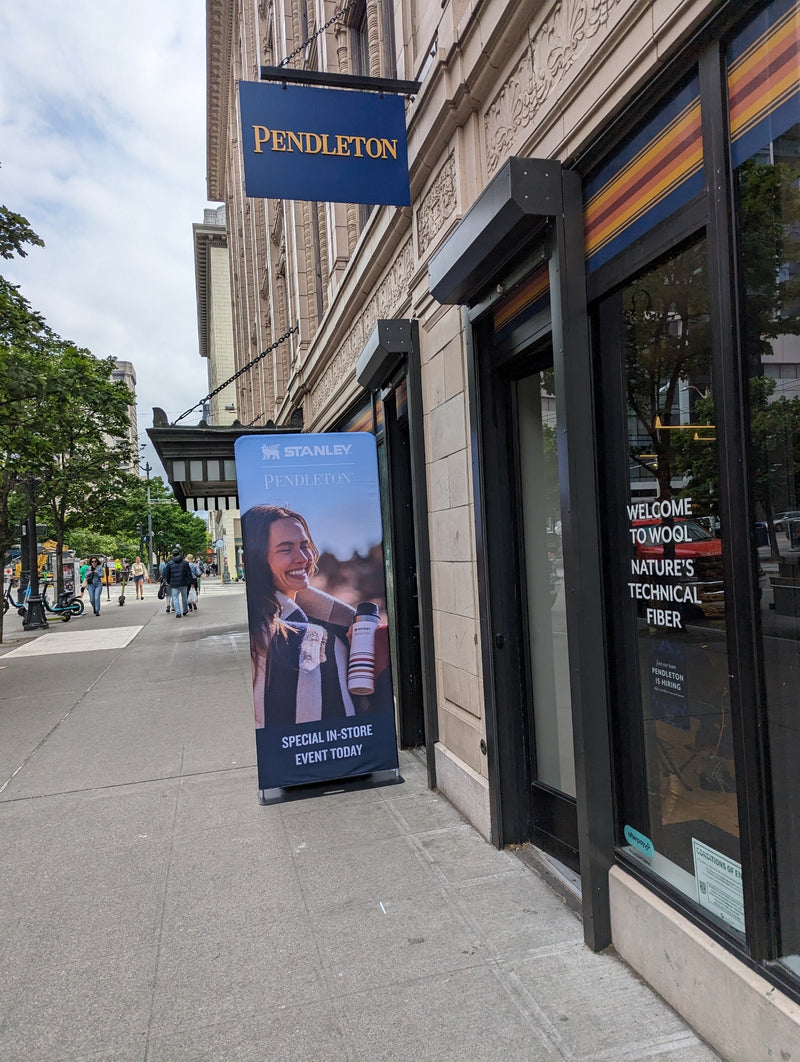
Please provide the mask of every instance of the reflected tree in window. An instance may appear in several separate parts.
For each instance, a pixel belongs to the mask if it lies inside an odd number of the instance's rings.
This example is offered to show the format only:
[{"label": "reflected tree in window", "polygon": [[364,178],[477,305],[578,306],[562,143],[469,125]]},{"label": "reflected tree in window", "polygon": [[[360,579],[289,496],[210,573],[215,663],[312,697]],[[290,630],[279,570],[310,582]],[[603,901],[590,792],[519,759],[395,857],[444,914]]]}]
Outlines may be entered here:
[{"label": "reflected tree in window", "polygon": [[755,496],[766,523],[771,556],[776,560],[780,555],[774,522],[776,513],[795,507],[794,502],[800,495],[800,400],[777,394],[778,383],[764,368],[775,360],[777,343],[783,337],[800,335],[800,196],[797,164],[776,161],[785,149],[791,158],[796,153],[788,149],[798,141],[777,140],[769,150],[745,161],[738,169],[740,267],[745,296],[742,300],[742,343],[750,384],[752,482]]},{"label": "reflected tree in window", "polygon": [[701,242],[672,257],[662,265],[651,270],[625,292],[624,315],[626,338],[628,406],[639,422],[631,440],[631,459],[657,481],[659,499],[672,497],[678,431],[669,430],[690,423],[695,403],[692,394],[703,395],[709,382],[710,339],[705,242]]}]

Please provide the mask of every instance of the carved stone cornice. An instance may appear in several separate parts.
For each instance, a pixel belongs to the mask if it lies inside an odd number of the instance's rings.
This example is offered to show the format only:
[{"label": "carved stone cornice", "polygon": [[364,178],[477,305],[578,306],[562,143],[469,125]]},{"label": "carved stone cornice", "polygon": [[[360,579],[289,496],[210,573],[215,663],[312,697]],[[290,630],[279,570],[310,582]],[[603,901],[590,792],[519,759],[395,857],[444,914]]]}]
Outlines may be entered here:
[{"label": "carved stone cornice", "polygon": [[457,203],[455,157],[452,150],[434,180],[422,199],[416,213],[417,242],[419,256],[422,257],[427,249],[442,230],[445,222],[455,211]]},{"label": "carved stone cornice", "polygon": [[206,0],[207,22],[207,188],[209,201],[224,201],[226,197],[226,160],[228,148],[228,121],[230,96],[233,85],[231,56],[235,13],[233,0]]},{"label": "carved stone cornice", "polygon": [[559,86],[575,63],[587,41],[607,28],[611,12],[622,0],[558,0],[545,18],[529,35],[529,46],[484,115],[484,124],[488,175],[492,174],[520,141],[545,101],[557,99]]},{"label": "carved stone cornice", "polygon": [[328,362],[312,389],[308,401],[310,421],[322,413],[333,397],[351,384],[355,364],[375,323],[380,319],[391,318],[408,296],[408,289],[414,268],[413,240],[409,237],[397,254],[392,265],[373,294],[362,313],[353,322],[342,345]]}]

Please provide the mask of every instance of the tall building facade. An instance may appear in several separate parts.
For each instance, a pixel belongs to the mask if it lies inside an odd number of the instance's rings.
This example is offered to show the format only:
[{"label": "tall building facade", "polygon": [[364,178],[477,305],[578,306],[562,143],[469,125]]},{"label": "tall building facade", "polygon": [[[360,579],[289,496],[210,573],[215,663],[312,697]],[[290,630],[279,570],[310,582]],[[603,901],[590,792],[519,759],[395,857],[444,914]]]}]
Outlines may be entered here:
[{"label": "tall building facade", "polygon": [[[800,19],[797,3],[492,0],[358,0],[344,4],[327,0],[208,0],[208,191],[227,208],[235,367],[255,362],[236,383],[241,423],[374,432],[378,438],[391,557],[399,729],[404,744],[424,747],[431,782],[494,844],[530,845],[549,873],[566,882],[578,874],[587,945],[614,947],[728,1059],[792,1055],[800,1037],[800,626],[799,409],[791,388],[798,362]],[[419,81],[422,87],[405,103],[411,208],[247,198],[236,85],[285,59],[291,68]]]},{"label": "tall building facade", "polygon": [[[231,425],[237,420],[236,389],[233,383],[227,383],[235,374],[230,265],[227,245],[226,206],[205,209],[203,222],[193,225],[199,352],[206,362],[210,398],[202,418],[211,426]],[[238,552],[241,547],[241,529],[238,509],[209,510],[208,521],[220,576],[236,577]]]},{"label": "tall building facade", "polygon": [[115,382],[120,381],[128,387],[134,396],[134,400],[129,409],[129,421],[126,441],[129,443],[134,458],[130,465],[126,467],[126,471],[137,474],[142,474],[138,462],[139,445],[138,438],[138,425],[135,399],[136,389],[136,373],[132,362],[115,359],[115,366],[110,378]]}]

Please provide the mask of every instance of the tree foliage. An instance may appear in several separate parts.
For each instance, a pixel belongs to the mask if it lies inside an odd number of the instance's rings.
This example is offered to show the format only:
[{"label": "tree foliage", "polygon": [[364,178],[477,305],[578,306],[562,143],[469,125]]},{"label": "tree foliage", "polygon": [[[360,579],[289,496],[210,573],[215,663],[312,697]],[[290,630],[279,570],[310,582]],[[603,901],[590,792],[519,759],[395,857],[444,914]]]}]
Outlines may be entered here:
[{"label": "tree foliage", "polygon": [[[4,556],[16,537],[14,529],[24,504],[19,496],[22,477],[28,469],[29,451],[35,447],[36,413],[37,403],[43,392],[41,361],[46,356],[55,338],[40,315],[35,312],[16,287],[0,275],[0,379],[4,382],[0,392],[0,550]],[[2,206],[0,210],[0,256],[7,259],[16,253],[24,255],[24,243],[42,244],[25,219]],[[0,638],[2,634],[2,618],[0,614]]]},{"label": "tree foliage", "polygon": [[0,257],[8,260],[18,256],[23,257],[27,255],[26,246],[30,245],[43,247],[45,242],[34,232],[26,218],[14,212],[4,205],[0,205]]},{"label": "tree foliage", "polygon": [[[45,515],[60,547],[69,528],[76,527],[111,498],[119,482],[120,466],[131,460],[126,441],[132,395],[126,385],[110,381],[114,358],[101,359],[56,335],[22,295],[19,288],[0,275],[0,417],[0,548],[4,554],[17,538],[20,514],[28,515],[28,489],[34,485],[40,512]],[[0,210],[0,257],[6,259],[25,254],[26,245],[43,245],[25,218],[2,206]],[[61,563],[56,567],[61,579]]]},{"label": "tree foliage", "polygon": [[742,277],[746,295],[742,305],[745,352],[753,371],[760,373],[762,359],[774,355],[771,340],[783,335],[800,333],[800,316],[797,311],[800,300],[800,278],[797,274],[800,252],[798,229],[800,222],[800,197],[795,172],[784,163],[766,165],[753,158],[745,161],[737,171],[739,202]]},{"label": "tree foliage", "polygon": [[130,466],[133,455],[126,435],[133,396],[125,384],[110,379],[114,366],[113,358],[101,360],[68,344],[62,344],[50,361],[51,376],[39,411],[45,426],[41,436],[44,448],[38,470],[41,480],[39,491],[40,504],[46,509],[59,556],[63,548],[66,531],[84,526],[87,513],[98,512],[113,499],[124,482],[125,466]]},{"label": "tree foliage", "polygon": [[711,345],[706,268],[706,243],[701,241],[672,257],[646,274],[626,291],[624,310],[627,364],[627,393],[629,409],[637,416],[640,431],[648,440],[631,448],[632,459],[657,479],[660,498],[671,498],[675,458],[680,432],[672,430],[682,382],[693,386],[698,392],[709,379]]},{"label": "tree foliage", "polygon": [[[177,544],[185,552],[204,555],[209,543],[209,537],[204,520],[184,511],[160,477],[145,480],[136,475],[127,474],[103,507],[93,513],[90,521],[93,532],[111,536],[116,542],[129,542],[129,547],[123,555],[130,556],[146,553],[145,537],[148,529],[148,511],[153,533],[153,554],[155,562],[168,555]],[[80,548],[92,538],[72,532],[66,537],[70,547],[85,555],[85,549]]]}]

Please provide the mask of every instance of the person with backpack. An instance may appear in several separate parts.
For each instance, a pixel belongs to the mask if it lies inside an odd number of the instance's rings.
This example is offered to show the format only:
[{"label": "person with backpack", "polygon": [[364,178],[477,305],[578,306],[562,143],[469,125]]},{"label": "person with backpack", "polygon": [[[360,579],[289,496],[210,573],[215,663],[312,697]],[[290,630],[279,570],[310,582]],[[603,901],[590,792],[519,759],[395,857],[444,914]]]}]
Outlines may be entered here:
[{"label": "person with backpack", "polygon": [[185,559],[180,548],[176,546],[173,550],[171,560],[166,563],[162,578],[166,586],[171,590],[172,605],[177,619],[188,614],[188,590],[193,581],[193,577],[189,563]]}]

